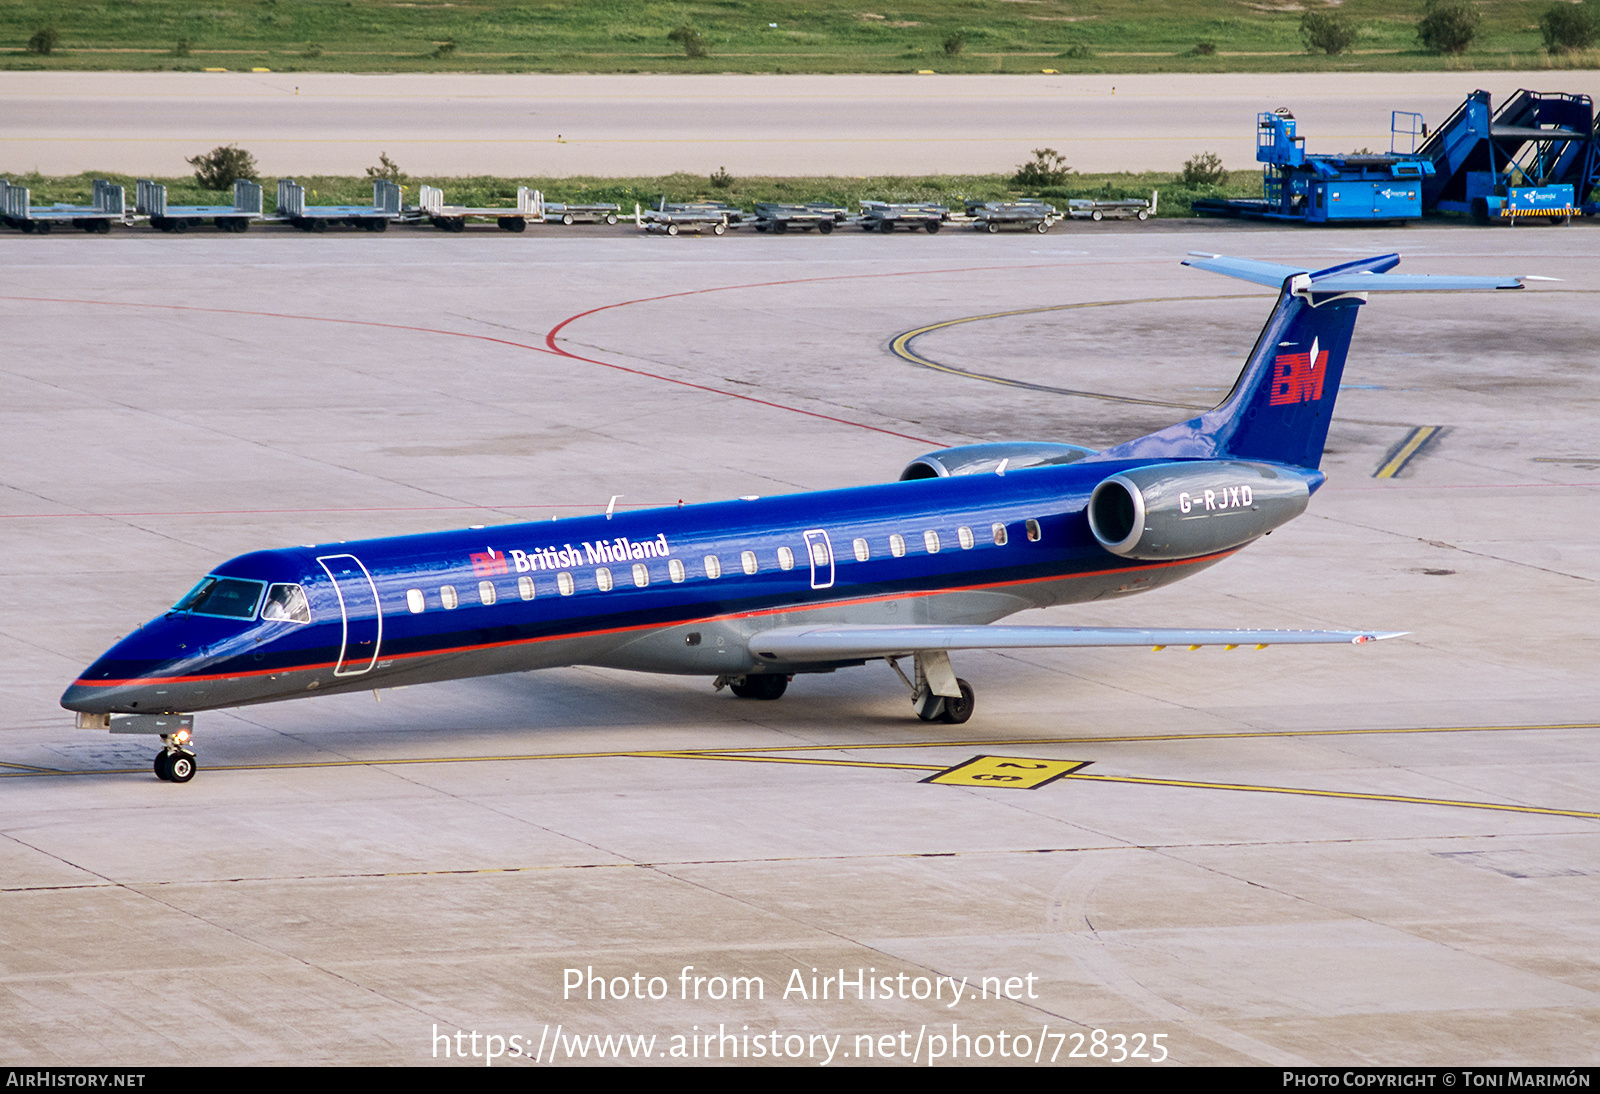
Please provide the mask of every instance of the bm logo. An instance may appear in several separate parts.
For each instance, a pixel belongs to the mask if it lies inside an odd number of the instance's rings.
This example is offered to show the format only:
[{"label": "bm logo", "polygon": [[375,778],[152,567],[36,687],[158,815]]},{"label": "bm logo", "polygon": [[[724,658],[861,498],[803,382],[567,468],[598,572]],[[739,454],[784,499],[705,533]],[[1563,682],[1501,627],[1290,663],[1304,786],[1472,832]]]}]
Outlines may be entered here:
[{"label": "bm logo", "polygon": [[486,553],[471,553],[470,558],[474,572],[476,576],[491,576],[508,573],[508,566],[505,554],[496,552],[491,546]]},{"label": "bm logo", "polygon": [[1278,406],[1322,399],[1328,352],[1319,350],[1318,340],[1314,338],[1309,352],[1280,354],[1275,360],[1268,405]]}]

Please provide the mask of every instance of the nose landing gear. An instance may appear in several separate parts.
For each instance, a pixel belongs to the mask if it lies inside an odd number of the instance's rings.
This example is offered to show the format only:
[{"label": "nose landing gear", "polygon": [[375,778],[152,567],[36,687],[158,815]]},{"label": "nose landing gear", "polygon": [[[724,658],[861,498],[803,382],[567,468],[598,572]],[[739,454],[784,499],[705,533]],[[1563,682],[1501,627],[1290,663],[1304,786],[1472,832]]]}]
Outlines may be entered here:
[{"label": "nose landing gear", "polygon": [[186,728],[175,733],[162,735],[164,749],[155,756],[153,767],[155,773],[160,780],[178,783],[186,783],[192,779],[197,770],[191,734]]}]

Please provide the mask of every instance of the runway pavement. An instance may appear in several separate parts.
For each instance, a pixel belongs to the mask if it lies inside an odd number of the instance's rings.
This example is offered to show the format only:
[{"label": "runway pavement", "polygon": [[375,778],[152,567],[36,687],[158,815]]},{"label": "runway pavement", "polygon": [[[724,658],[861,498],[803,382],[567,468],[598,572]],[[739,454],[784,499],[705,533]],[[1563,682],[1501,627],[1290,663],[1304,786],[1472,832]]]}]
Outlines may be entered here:
[{"label": "runway pavement", "polygon": [[[1600,449],[1595,448],[1598,227],[1304,231],[1231,224],[1080,225],[1034,234],[645,237],[579,229],[212,234],[0,235],[6,344],[0,454],[0,1053],[11,1064],[428,1063],[600,1060],[857,1062],[1098,1063],[1595,1064],[1600,1001],[1600,714],[1596,702]],[[1106,444],[1168,422],[1222,397],[1267,315],[1272,293],[1178,266],[1188,249],[1320,263],[1400,250],[1404,272],[1531,273],[1564,279],[1518,292],[1376,299],[1362,312],[1317,496],[1305,516],[1188,582],[1142,597],[1017,616],[1018,623],[1376,628],[1412,632],[1378,646],[1153,652],[1108,650],[956,655],[978,698],[971,723],[935,729],[914,719],[904,686],[881,664],[796,680],[781,702],[743,702],[696,680],[577,668],[247,708],[198,718],[200,774],[185,786],[155,780],[149,740],[75,730],[56,698],[85,664],[227,557],[259,547],[528,520],[643,506],[885,481],[929,448],[1002,436]],[[1088,763],[1035,790],[942,786],[921,780],[980,754]],[[939,326],[911,343],[925,363],[1098,395],[1079,398],[974,379],[895,355],[897,335],[951,320],[1034,307],[1033,313]]]},{"label": "runway pavement", "polygon": [[106,171],[168,176],[189,174],[186,158],[231,142],[250,150],[267,174],[360,174],[384,153],[412,174],[525,176],[708,174],[724,166],[734,176],[1010,173],[1038,147],[1054,147],[1079,171],[1176,171],[1197,152],[1216,152],[1231,169],[1254,170],[1255,115],[1280,106],[1292,108],[1313,151],[1388,150],[1392,110],[1418,111],[1436,126],[1476,87],[1501,97],[1520,87],[1600,95],[1600,72],[1572,70],[1536,73],[931,76],[410,75],[0,72],[0,173]]}]

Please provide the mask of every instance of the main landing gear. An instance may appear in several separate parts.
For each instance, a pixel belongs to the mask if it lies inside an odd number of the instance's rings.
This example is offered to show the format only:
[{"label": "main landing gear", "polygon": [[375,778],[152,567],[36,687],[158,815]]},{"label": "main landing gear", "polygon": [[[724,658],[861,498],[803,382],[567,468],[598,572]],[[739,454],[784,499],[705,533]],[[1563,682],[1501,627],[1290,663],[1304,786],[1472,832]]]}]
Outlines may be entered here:
[{"label": "main landing gear", "polygon": [[744,676],[719,676],[714,683],[714,688],[718,690],[727,685],[735,696],[742,699],[775,700],[781,697],[786,691],[790,678],[782,674],[752,674]]},{"label": "main landing gear", "polygon": [[908,678],[894,657],[884,658],[911,690],[913,708],[920,719],[927,722],[937,721],[947,724],[963,724],[969,720],[975,710],[975,693],[969,682],[955,677],[946,651],[931,651],[914,654],[914,678]]},{"label": "main landing gear", "polygon": [[181,730],[175,733],[162,735],[164,749],[155,756],[153,767],[158,779],[178,783],[186,783],[193,778],[197,770],[191,732],[187,730]]}]

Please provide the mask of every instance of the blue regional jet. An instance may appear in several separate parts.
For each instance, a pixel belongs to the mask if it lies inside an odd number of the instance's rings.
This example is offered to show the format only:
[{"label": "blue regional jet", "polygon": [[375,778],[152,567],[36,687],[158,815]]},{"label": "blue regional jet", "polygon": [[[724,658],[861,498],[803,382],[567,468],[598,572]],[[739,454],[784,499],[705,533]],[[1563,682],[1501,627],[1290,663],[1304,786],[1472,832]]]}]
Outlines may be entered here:
[{"label": "blue regional jet", "polygon": [[912,461],[897,482],[838,490],[250,553],[220,564],[162,616],[133,631],[82,672],[61,698],[82,726],[161,735],[155,770],[162,779],[186,783],[196,772],[191,724],[196,711],[333,693],[579,664],[711,677],[744,699],[777,700],[793,676],[885,660],[906,683],[919,718],[961,724],[974,712],[973,689],[952,670],[950,651],[1005,648],[1369,642],[1392,634],[1355,631],[1137,629],[992,625],[1021,610],[1128,595],[1167,585],[1215,564],[1300,514],[1325,477],[1318,469],[1358,309],[1372,292],[1520,289],[1523,278],[1391,275],[1397,254],[1315,270],[1198,253],[1184,264],[1280,289],[1276,305],[1231,392],[1214,410],[1103,451],[1054,442],[1000,442],[945,448]]}]

